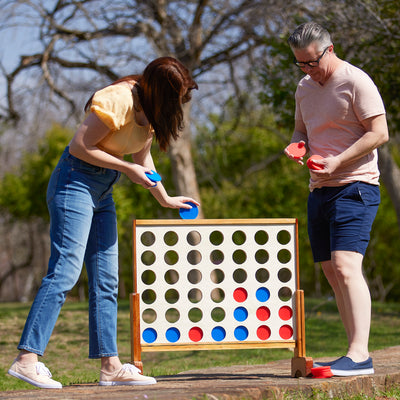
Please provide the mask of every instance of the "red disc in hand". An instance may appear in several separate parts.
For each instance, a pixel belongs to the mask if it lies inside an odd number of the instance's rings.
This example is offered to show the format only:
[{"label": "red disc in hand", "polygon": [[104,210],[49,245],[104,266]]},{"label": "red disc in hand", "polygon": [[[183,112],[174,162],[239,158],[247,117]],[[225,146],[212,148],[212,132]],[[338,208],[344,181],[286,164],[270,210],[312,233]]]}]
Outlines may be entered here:
[{"label": "red disc in hand", "polygon": [[305,155],[306,153],[306,148],[304,143],[302,142],[295,142],[288,145],[287,150],[290,156],[291,156],[294,158],[299,159]]},{"label": "red disc in hand", "polygon": [[309,169],[316,170],[322,170],[323,168],[324,167],[318,164],[314,163],[314,160],[319,160],[323,159],[323,157],[319,155],[312,155],[307,161],[307,165]]}]

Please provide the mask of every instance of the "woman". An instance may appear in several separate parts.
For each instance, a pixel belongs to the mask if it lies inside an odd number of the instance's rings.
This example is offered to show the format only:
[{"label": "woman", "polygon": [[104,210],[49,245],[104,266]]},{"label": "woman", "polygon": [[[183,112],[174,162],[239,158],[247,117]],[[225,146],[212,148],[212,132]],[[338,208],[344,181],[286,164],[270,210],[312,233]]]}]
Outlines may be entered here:
[{"label": "woman", "polygon": [[[86,118],[65,150],[50,179],[47,194],[47,202],[50,214],[51,253],[47,275],[44,279],[33,303],[18,347],[20,353],[8,371],[11,375],[41,388],[62,388],[61,383],[51,379],[51,373],[38,359],[44,352],[67,294],[77,282],[84,261],[87,269],[89,285],[89,358],[101,358],[100,385],[145,385],[157,383],[154,378],[141,375],[139,370],[131,364],[122,364],[118,357],[116,341],[118,272],[117,228],[115,207],[112,195],[112,188],[123,172],[133,182],[147,188],[162,206],[172,208],[192,208],[187,202],[199,203],[192,198],[180,196],[170,197],[160,182],[155,185],[145,173],[155,169],[150,150],[154,134],[161,150],[165,151],[172,140],[177,139],[179,130],[183,128],[183,115],[182,104],[191,100],[191,90],[198,88],[185,67],[172,57],[162,57],[151,62],[145,69],[142,75],[133,75],[122,78],[94,94],[85,106]],[[133,163],[123,160],[125,154],[132,154]]]}]

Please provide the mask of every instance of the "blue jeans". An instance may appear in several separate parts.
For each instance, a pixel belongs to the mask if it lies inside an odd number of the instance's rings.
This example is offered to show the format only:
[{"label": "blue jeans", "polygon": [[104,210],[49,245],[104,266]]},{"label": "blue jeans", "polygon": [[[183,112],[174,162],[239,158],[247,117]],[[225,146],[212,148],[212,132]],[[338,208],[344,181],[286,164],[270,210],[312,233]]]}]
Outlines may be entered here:
[{"label": "blue jeans", "polygon": [[50,215],[51,255],[49,261],[47,274],[42,281],[41,286],[32,305],[18,348],[43,355],[67,294],[77,282],[85,261],[89,285],[89,358],[98,358],[118,355],[116,342],[117,326],[118,258],[117,224],[115,206],[112,196],[113,184],[121,177],[118,171],[93,166],[70,155],[67,146],[50,179],[47,191],[47,203]]}]

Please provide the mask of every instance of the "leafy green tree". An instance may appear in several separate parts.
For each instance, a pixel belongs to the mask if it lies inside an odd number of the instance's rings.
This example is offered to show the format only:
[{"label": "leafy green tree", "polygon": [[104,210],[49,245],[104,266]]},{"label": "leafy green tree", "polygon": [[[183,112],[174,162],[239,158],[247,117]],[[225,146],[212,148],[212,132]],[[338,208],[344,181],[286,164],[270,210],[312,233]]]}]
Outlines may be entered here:
[{"label": "leafy green tree", "polygon": [[31,218],[38,217],[48,220],[48,213],[46,203],[46,194],[47,186],[50,176],[58,161],[60,156],[71,137],[71,131],[55,124],[47,133],[44,139],[39,143],[37,152],[25,154],[20,166],[12,171],[5,173],[1,183],[2,189],[0,193],[0,207],[10,213],[14,218],[27,220]]}]

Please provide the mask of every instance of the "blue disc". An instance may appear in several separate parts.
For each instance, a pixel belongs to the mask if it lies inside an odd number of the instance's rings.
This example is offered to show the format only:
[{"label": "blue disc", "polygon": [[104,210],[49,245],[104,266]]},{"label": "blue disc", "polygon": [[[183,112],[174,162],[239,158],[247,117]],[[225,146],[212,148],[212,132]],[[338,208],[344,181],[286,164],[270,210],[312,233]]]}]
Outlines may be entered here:
[{"label": "blue disc", "polygon": [[198,214],[198,209],[197,205],[191,202],[187,202],[186,204],[188,204],[192,206],[192,208],[191,209],[181,208],[179,209],[179,213],[182,219],[193,219],[197,218]]},{"label": "blue disc", "polygon": [[162,180],[161,176],[155,171],[153,170],[150,171],[153,173],[147,172],[145,172],[146,176],[152,181],[154,182],[158,182]]},{"label": "blue disc", "polygon": [[264,287],[260,287],[256,292],[256,297],[258,301],[262,302],[266,302],[270,297],[270,293],[268,289]]},{"label": "blue disc", "polygon": [[151,328],[148,328],[144,330],[142,336],[143,336],[143,340],[147,343],[153,343],[157,338],[157,333],[155,329]]},{"label": "blue disc", "polygon": [[239,307],[234,310],[234,317],[237,321],[241,322],[246,320],[248,316],[248,312],[246,308],[242,307]]},{"label": "blue disc", "polygon": [[236,339],[242,341],[246,339],[247,339],[248,335],[248,331],[246,327],[242,326],[240,326],[235,329],[234,334]]},{"label": "blue disc", "polygon": [[178,329],[176,328],[169,328],[166,332],[166,337],[169,342],[173,343],[178,341],[180,337],[180,333]]},{"label": "blue disc", "polygon": [[219,326],[216,326],[212,331],[212,338],[216,341],[220,341],[224,340],[224,339],[226,335],[225,329]]}]

